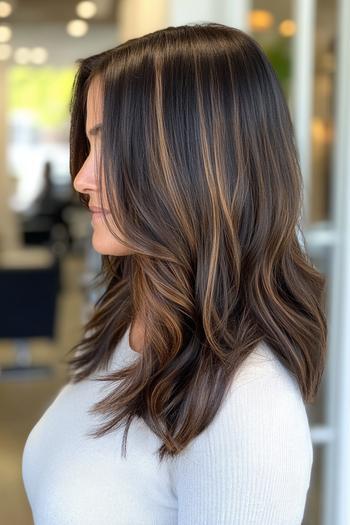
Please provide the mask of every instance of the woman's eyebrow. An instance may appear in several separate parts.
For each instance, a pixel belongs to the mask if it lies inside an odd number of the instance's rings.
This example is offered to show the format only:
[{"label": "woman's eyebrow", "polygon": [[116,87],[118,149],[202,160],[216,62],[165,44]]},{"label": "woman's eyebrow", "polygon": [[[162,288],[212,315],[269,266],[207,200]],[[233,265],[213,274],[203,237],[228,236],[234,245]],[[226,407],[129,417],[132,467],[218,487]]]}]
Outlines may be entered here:
[{"label": "woman's eyebrow", "polygon": [[93,136],[99,134],[97,133],[101,130],[102,124],[103,123],[98,123],[88,131],[88,135],[89,135]]}]

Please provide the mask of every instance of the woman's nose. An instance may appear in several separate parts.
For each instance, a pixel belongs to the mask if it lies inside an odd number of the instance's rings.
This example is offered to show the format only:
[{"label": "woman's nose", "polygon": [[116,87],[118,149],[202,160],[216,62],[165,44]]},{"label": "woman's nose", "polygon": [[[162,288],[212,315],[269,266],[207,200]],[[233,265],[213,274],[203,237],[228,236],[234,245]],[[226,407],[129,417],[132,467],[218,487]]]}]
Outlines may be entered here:
[{"label": "woman's nose", "polygon": [[88,193],[92,191],[96,191],[97,189],[92,163],[88,157],[79,171],[75,177],[73,184],[75,190],[80,193]]}]

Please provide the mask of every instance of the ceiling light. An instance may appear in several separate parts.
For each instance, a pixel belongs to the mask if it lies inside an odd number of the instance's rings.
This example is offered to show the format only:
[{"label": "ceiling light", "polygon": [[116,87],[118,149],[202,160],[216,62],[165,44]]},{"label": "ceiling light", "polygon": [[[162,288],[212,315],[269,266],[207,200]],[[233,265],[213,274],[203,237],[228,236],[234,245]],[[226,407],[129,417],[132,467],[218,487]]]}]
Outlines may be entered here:
[{"label": "ceiling light", "polygon": [[296,30],[296,25],[294,21],[290,19],[284,19],[279,25],[279,32],[282,36],[286,37],[290,37],[293,36]]},{"label": "ceiling light", "polygon": [[30,55],[31,53],[29,48],[25,47],[20,47],[15,50],[14,55],[14,60],[19,64],[26,64],[31,61],[30,60]]},{"label": "ceiling light", "polygon": [[94,17],[97,11],[97,7],[94,1],[82,1],[77,4],[76,8],[76,12],[79,17],[88,19]]},{"label": "ceiling light", "polygon": [[48,53],[46,49],[42,47],[34,47],[31,51],[30,56],[30,60],[35,64],[42,64],[46,61],[48,57]]},{"label": "ceiling light", "polygon": [[274,17],[270,11],[264,10],[251,10],[249,13],[249,24],[250,28],[254,31],[264,31],[268,29],[273,25],[274,21]]},{"label": "ceiling light", "polygon": [[0,44],[0,59],[1,61],[6,60],[11,56],[12,49],[10,45],[8,44]]},{"label": "ceiling light", "polygon": [[67,32],[70,36],[76,37],[80,37],[83,36],[87,33],[88,29],[88,23],[83,20],[75,19],[76,20],[72,20],[67,24],[66,28]]},{"label": "ceiling light", "polygon": [[0,25],[0,43],[7,42],[11,39],[12,33],[12,31],[10,27],[6,25]]},{"label": "ceiling light", "polygon": [[12,13],[12,7],[10,3],[5,1],[0,1],[0,17],[4,18],[8,16]]}]

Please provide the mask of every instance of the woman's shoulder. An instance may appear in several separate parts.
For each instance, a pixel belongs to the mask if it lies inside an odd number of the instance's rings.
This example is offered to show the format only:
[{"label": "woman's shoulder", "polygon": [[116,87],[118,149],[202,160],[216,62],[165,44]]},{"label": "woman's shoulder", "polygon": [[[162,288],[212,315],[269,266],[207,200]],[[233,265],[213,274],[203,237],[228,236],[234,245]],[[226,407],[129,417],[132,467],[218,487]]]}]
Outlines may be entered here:
[{"label": "woman's shoulder", "polygon": [[208,429],[208,437],[212,433],[220,433],[235,434],[241,437],[254,432],[255,436],[267,436],[278,445],[278,441],[292,441],[302,443],[311,452],[310,430],[305,405],[297,379],[294,375],[280,360],[268,344],[261,342],[245,360],[238,369],[223,400],[219,410]]},{"label": "woman's shoulder", "polygon": [[292,373],[280,360],[269,344],[262,340],[251,353],[246,358],[240,366],[235,374],[230,387],[229,394],[232,394],[241,388],[251,383],[250,390],[254,390],[255,388],[259,388],[259,382],[270,379],[276,388],[283,388],[284,391],[293,392],[296,396],[300,397],[301,395],[298,383],[296,378]]},{"label": "woman's shoulder", "polygon": [[278,446],[281,453],[286,446],[291,448],[295,447],[295,453],[301,445],[303,452],[307,454],[308,460],[312,461],[312,446],[310,429],[306,409],[296,377],[280,361],[268,344],[261,342],[244,361],[238,369],[218,410],[210,424],[195,438],[189,444],[185,450],[184,457],[188,454],[202,454],[202,449],[214,444],[213,451],[219,443],[225,444],[227,453],[233,448],[237,449],[250,443],[252,449],[259,446],[262,454],[264,448],[273,444],[277,453]]},{"label": "woman's shoulder", "polygon": [[[197,506],[205,517],[201,523],[218,523],[229,524],[262,523],[278,525],[284,523],[301,524],[307,492],[309,487],[313,457],[313,449],[309,424],[304,404],[296,379],[280,361],[267,344],[261,342],[241,365],[218,411],[211,422],[180,454],[173,472],[177,493],[187,512]],[[290,514],[286,515],[288,507]]]},{"label": "woman's shoulder", "polygon": [[307,471],[311,466],[313,459],[313,449],[308,418],[305,406],[297,380],[289,370],[280,361],[268,344],[261,342],[239,367],[217,412],[210,424],[197,436],[189,444],[183,452],[183,459],[190,458],[190,462],[200,460],[205,455],[215,461],[215,456],[234,458],[237,462],[240,454],[246,454],[250,458],[257,454],[262,457],[283,461],[289,450],[295,460],[300,454]]}]

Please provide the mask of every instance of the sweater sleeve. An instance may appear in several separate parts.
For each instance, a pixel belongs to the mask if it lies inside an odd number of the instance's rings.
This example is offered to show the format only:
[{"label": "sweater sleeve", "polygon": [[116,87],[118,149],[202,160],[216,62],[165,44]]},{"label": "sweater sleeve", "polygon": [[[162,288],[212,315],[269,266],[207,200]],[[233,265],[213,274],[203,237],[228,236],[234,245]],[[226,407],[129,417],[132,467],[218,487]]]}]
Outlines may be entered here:
[{"label": "sweater sleeve", "polygon": [[296,380],[280,365],[263,372],[254,378],[231,387],[227,396],[211,424],[189,444],[178,458],[174,472],[174,485],[178,500],[178,525],[300,525],[302,522],[313,462],[313,449],[309,424],[304,404]]}]

